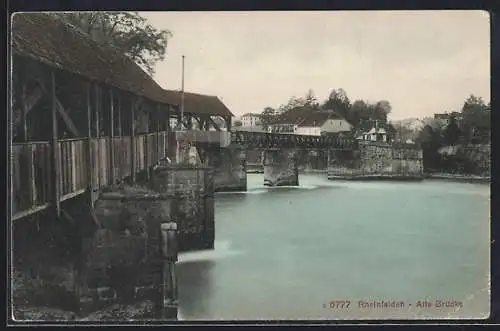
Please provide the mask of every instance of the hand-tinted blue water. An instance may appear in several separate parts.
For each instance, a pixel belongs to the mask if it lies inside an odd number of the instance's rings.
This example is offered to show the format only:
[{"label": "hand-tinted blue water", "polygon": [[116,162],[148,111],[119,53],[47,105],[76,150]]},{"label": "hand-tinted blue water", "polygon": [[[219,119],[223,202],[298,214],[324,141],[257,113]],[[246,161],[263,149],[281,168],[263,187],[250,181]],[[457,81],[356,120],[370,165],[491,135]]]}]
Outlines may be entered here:
[{"label": "hand-tinted blue water", "polygon": [[[233,319],[242,320],[265,319],[303,319],[448,317],[481,318],[489,315],[489,213],[490,185],[431,181],[410,183],[382,182],[349,182],[329,181],[321,175],[301,175],[299,188],[264,188],[262,175],[248,175],[248,193],[221,193],[216,196],[216,235],[215,250],[181,254],[178,269],[180,319]],[[380,309],[358,309],[357,300],[393,300],[406,302],[405,309],[386,310]],[[455,300],[464,302],[459,311],[417,308],[415,302],[425,300]],[[333,300],[352,300],[350,309],[332,309],[322,306]]]}]

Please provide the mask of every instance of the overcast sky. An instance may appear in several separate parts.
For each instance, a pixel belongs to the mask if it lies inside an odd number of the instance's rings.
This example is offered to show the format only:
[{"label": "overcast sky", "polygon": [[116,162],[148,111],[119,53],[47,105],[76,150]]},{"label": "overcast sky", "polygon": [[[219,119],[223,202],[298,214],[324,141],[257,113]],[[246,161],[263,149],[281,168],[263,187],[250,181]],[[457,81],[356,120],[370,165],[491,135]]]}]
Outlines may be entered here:
[{"label": "overcast sky", "polygon": [[320,100],[327,98],[331,88],[343,88],[351,100],[364,99],[369,101],[388,100],[393,108],[390,118],[395,119],[430,116],[434,113],[460,109],[465,98],[472,93],[482,97],[486,102],[490,100],[490,44],[489,17],[486,12],[470,11],[354,12],[150,12],[142,13],[155,27],[172,31],[173,35],[168,46],[166,59],[157,65],[155,79],[166,89],[181,89],[181,55],[185,54],[185,90],[218,96],[234,114],[239,115],[248,112],[261,112],[265,106],[277,107],[293,96],[304,96],[310,87]]}]

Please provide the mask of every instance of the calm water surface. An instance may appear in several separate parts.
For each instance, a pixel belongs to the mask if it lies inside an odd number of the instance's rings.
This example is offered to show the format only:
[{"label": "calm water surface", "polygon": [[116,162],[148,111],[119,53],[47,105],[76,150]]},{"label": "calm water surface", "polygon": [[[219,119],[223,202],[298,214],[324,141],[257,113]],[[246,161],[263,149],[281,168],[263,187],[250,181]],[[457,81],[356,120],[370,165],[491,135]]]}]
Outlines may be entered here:
[{"label": "calm water surface", "polygon": [[[489,213],[490,185],[432,181],[410,183],[384,182],[350,182],[328,181],[325,175],[300,175],[298,188],[264,188],[262,174],[248,175],[248,192],[217,194],[215,207],[216,231],[215,250],[181,254],[178,269],[180,319],[213,320],[385,318],[443,318],[483,318],[489,316]],[[368,309],[358,307],[358,300],[392,300],[405,302],[404,308]],[[416,308],[417,300],[454,300],[463,302],[463,308]],[[351,300],[349,308],[339,309],[329,308],[329,302],[333,300]]]}]

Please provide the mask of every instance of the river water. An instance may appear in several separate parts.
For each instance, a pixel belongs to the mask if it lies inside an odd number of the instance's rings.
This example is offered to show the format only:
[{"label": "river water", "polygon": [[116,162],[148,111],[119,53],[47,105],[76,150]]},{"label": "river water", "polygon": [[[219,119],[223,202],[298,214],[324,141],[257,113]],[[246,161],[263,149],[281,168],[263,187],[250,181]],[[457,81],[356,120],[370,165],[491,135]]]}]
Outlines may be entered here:
[{"label": "river water", "polygon": [[182,253],[177,267],[180,305],[179,320],[253,320],[342,319],[485,318],[489,316],[489,291],[490,187],[486,184],[471,184],[432,180],[420,182],[356,182],[328,181],[325,175],[299,175],[300,187],[267,188],[263,186],[263,175],[248,174],[248,192],[217,194],[215,205],[216,239],[214,251]]}]

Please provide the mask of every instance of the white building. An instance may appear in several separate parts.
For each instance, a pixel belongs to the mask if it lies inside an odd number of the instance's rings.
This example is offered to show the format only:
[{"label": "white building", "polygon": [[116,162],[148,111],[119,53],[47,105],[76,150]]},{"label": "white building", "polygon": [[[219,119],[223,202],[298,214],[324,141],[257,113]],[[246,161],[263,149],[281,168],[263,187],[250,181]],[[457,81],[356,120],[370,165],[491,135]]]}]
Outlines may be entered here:
[{"label": "white building", "polygon": [[248,113],[241,116],[242,127],[255,127],[260,125],[260,114]]},{"label": "white building", "polygon": [[378,128],[374,127],[369,131],[365,133],[356,139],[360,140],[371,141],[375,142],[378,141],[386,142],[388,141],[387,134],[386,130],[383,128]]},{"label": "white building", "polygon": [[299,123],[295,133],[299,135],[312,135],[317,136],[334,133],[350,132],[353,126],[346,120],[336,113],[331,111],[316,111],[316,112]]},{"label": "white building", "polygon": [[319,110],[305,106],[293,109],[288,112],[268,128],[268,132],[303,135],[310,135],[317,136],[334,133],[347,132],[351,131],[352,125],[339,115],[333,111]]}]

